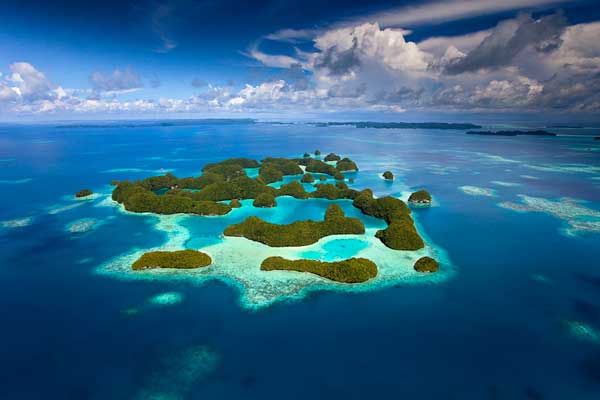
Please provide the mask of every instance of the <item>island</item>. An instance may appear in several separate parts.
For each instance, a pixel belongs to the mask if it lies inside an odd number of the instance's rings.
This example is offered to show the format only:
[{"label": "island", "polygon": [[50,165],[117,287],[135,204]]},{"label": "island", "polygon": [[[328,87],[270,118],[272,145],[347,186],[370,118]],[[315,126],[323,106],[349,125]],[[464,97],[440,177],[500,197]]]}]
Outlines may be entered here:
[{"label": "island", "polygon": [[432,198],[430,194],[427,190],[421,189],[411,194],[408,199],[409,203],[413,204],[414,205],[430,205],[432,200]]},{"label": "island", "polygon": [[384,179],[389,180],[394,180],[394,176],[392,172],[390,171],[385,171],[382,176],[383,176]]},{"label": "island", "polygon": [[353,200],[353,205],[358,208],[365,214],[383,219],[389,224],[387,228],[376,232],[376,237],[380,239],[386,246],[396,250],[417,250],[424,247],[424,243],[417,231],[410,215],[411,212],[405,203],[398,199],[390,196],[374,199],[371,189],[365,189]]},{"label": "island", "polygon": [[315,180],[314,176],[310,173],[305,173],[301,179],[301,182],[304,183],[313,183]]},{"label": "island", "polygon": [[542,130],[521,131],[519,130],[512,130],[508,131],[469,131],[465,134],[488,136],[519,136],[523,135],[528,136],[557,136],[556,134]]},{"label": "island", "polygon": [[600,140],[600,136],[598,136],[593,139],[597,140]]},{"label": "island", "polygon": [[324,161],[328,162],[332,162],[341,160],[341,157],[338,155],[334,153],[329,153],[324,157]]},{"label": "island", "polygon": [[414,269],[418,272],[425,273],[431,273],[439,271],[439,266],[438,262],[434,259],[430,257],[425,256],[417,260],[414,265]]},{"label": "island", "polygon": [[336,165],[336,169],[339,171],[358,171],[358,168],[355,162],[348,158],[344,158],[339,161],[337,161]]},{"label": "island", "polygon": [[253,216],[249,217],[241,223],[228,226],[224,231],[224,236],[233,236],[242,237],[265,244],[272,247],[290,247],[303,246],[315,243],[322,238],[330,235],[351,234],[365,234],[365,228],[361,220],[354,218],[347,218],[340,206],[336,204],[332,204],[327,208],[323,221],[314,221],[310,220],[298,221],[285,225],[275,224],[267,222],[257,217]]},{"label": "island", "polygon": [[375,263],[370,260],[363,258],[352,258],[345,260],[333,262],[324,262],[316,260],[309,260],[305,259],[295,260],[290,260],[278,256],[265,259],[261,264],[261,270],[266,271],[284,270],[289,271],[306,272],[318,275],[324,278],[343,283],[360,283],[365,282],[377,275],[377,267]]},{"label": "island", "polygon": [[392,129],[425,129],[448,130],[457,130],[478,129],[482,128],[482,126],[470,123],[455,123],[433,122],[414,123],[404,122],[383,122],[362,121],[358,122],[321,122],[313,124],[318,127],[345,126],[353,126],[356,128]]},{"label": "island", "polygon": [[314,154],[317,156],[320,156],[321,154],[320,150],[315,150]]},{"label": "island", "polygon": [[169,251],[154,251],[145,253],[133,263],[132,268],[134,270],[142,270],[160,268],[191,269],[195,268],[206,267],[212,263],[212,259],[206,254],[199,251],[187,249],[189,250]]},{"label": "island", "polygon": [[[390,196],[375,198],[370,188],[359,191],[347,186],[344,173],[358,170],[356,163],[349,158],[329,152],[323,161],[312,157],[289,158],[266,157],[259,161],[246,158],[232,158],[208,164],[203,167],[201,175],[180,178],[170,173],[134,181],[125,180],[117,181],[112,193],[112,199],[123,206],[125,210],[136,213],[171,214],[184,214],[206,216],[220,216],[242,206],[241,200],[252,200],[253,207],[264,208],[275,207],[279,196],[288,196],[298,199],[320,199],[328,201],[346,201],[366,215],[384,220],[388,227],[376,231],[375,236],[383,245],[392,250],[412,251],[424,248],[425,244],[418,232],[411,216],[411,209],[400,199]],[[300,220],[287,224],[270,223],[256,216],[250,216],[243,221],[226,227],[223,232],[224,237],[240,237],[272,247],[298,247],[311,245],[328,236],[337,235],[363,235],[367,232],[361,219],[346,216],[340,204],[334,203],[328,206],[322,220]],[[313,260],[288,260],[278,257],[270,257],[263,261],[262,270],[286,270],[308,272],[339,282],[350,283],[364,282],[378,275],[375,262],[361,257],[333,262],[325,262]],[[195,268],[208,265],[212,262],[208,255],[192,250],[172,251],[146,253],[131,266],[136,270],[155,268]],[[426,190],[419,190],[409,197],[409,204],[429,204],[432,198]],[[258,176],[252,179],[246,172],[251,168],[258,168]],[[282,181],[287,176],[290,182],[274,187],[273,183]],[[385,179],[394,179],[390,170],[384,173]],[[314,190],[308,192],[303,184],[314,185]],[[328,177],[335,178],[335,183],[325,183]],[[348,182],[354,182],[354,178],[348,178]]]},{"label": "island", "polygon": [[75,194],[76,199],[77,198],[81,198],[89,196],[93,194],[93,193],[91,190],[87,189],[83,189],[79,191]]},{"label": "island", "polygon": [[277,204],[274,195],[269,193],[260,193],[256,198],[253,203],[253,206],[261,208],[268,208],[275,207]]}]

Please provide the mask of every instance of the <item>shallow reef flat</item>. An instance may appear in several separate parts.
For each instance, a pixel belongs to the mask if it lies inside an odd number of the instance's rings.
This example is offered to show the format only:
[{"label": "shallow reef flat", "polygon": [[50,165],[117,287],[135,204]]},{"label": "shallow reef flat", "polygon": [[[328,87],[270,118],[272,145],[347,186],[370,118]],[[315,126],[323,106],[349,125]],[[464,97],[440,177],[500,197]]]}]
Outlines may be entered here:
[{"label": "shallow reef flat", "polygon": [[153,173],[158,174],[172,172],[176,170],[174,169],[153,169],[133,168],[112,168],[114,169],[110,169],[101,171],[103,173],[127,173],[125,172],[132,173]]},{"label": "shallow reef flat", "polygon": [[92,230],[98,227],[100,223],[97,219],[91,218],[84,218],[77,220],[67,224],[66,229],[68,232],[75,233],[84,233]]},{"label": "shallow reef flat", "polygon": [[0,184],[20,184],[27,183],[33,180],[33,178],[21,178],[23,179],[5,180],[0,180]]},{"label": "shallow reef flat", "polygon": [[9,220],[4,221],[0,221],[0,227],[5,228],[19,228],[28,226],[32,224],[34,219],[34,217],[30,216],[26,217]]},{"label": "shallow reef flat", "polygon": [[575,236],[580,232],[600,232],[600,211],[584,206],[582,201],[570,198],[561,198],[557,200],[553,200],[523,195],[519,195],[522,203],[506,202],[502,202],[498,204],[501,207],[512,210],[522,212],[542,212],[550,214],[564,221],[567,225],[564,230],[564,233],[569,236]]},{"label": "shallow reef flat", "polygon": [[600,166],[585,164],[578,163],[572,164],[566,164],[549,164],[537,165],[525,164],[524,166],[528,168],[540,171],[547,172],[570,173],[600,174]]},{"label": "shallow reef flat", "polygon": [[485,188],[473,186],[466,185],[464,186],[460,186],[459,189],[460,190],[464,193],[471,196],[481,196],[494,197],[496,194],[494,189]]},{"label": "shallow reef flat", "polygon": [[183,301],[183,295],[177,292],[166,292],[158,294],[152,297],[148,300],[150,304],[162,306],[168,305],[172,305],[180,303]]},{"label": "shallow reef flat", "polygon": [[[215,218],[234,219],[231,215],[216,217],[203,217],[183,215],[162,215],[129,213],[120,205],[113,202],[122,212],[153,220],[155,229],[166,233],[167,241],[162,245],[154,248],[140,249],[121,255],[97,268],[96,272],[127,280],[185,280],[193,284],[202,284],[210,280],[220,280],[235,287],[240,290],[240,304],[247,309],[260,309],[276,302],[303,298],[312,291],[325,290],[352,292],[361,292],[374,290],[399,284],[418,284],[445,281],[453,272],[453,268],[444,251],[434,246],[423,236],[426,243],[425,248],[415,251],[403,251],[393,250],[385,246],[375,235],[377,228],[367,228],[365,235],[360,238],[361,244],[352,255],[376,261],[378,272],[376,277],[364,283],[356,284],[347,284],[339,283],[308,273],[288,271],[262,271],[260,267],[262,260],[272,256],[279,256],[288,259],[301,259],[308,252],[315,254],[326,253],[332,242],[338,247],[341,240],[349,240],[349,246],[356,240],[356,235],[338,235],[324,238],[309,246],[275,248],[240,237],[221,237],[218,243],[198,249],[210,256],[214,262],[210,266],[193,270],[151,269],[141,273],[131,270],[131,264],[147,251],[170,251],[184,249],[191,236],[189,230],[181,223],[189,218]],[[442,267],[436,274],[420,274],[413,269],[414,263],[423,256],[430,256],[439,260]],[[307,200],[294,200],[300,202]]]},{"label": "shallow reef flat", "polygon": [[516,187],[523,186],[519,183],[502,181],[491,181],[491,183],[497,185],[497,186],[510,187]]},{"label": "shallow reef flat", "polygon": [[565,320],[561,321],[568,333],[570,335],[576,339],[581,341],[594,343],[596,344],[600,344],[600,332],[593,327],[584,322],[573,320]]},{"label": "shallow reef flat", "polygon": [[157,364],[153,366],[144,378],[140,389],[133,399],[140,400],[170,400],[187,398],[194,384],[206,377],[216,369],[220,361],[220,356],[212,347],[204,345],[197,345],[182,349],[171,349],[163,355]]}]

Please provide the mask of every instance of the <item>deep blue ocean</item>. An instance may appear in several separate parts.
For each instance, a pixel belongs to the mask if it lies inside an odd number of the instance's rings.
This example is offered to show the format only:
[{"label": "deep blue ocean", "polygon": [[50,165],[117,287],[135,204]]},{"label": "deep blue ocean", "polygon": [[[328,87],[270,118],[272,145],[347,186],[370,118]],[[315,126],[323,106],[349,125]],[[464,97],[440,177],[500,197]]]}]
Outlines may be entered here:
[{"label": "deep blue ocean", "polygon": [[[205,123],[168,126],[145,124],[94,126],[0,125],[0,399],[518,399],[600,399],[600,142],[598,129],[551,129],[558,137],[482,137],[455,130],[359,129],[347,126],[319,127],[305,124],[233,123]],[[441,281],[408,282],[367,292],[312,291],[300,300],[284,300],[256,310],[243,306],[240,287],[217,279],[200,283],[181,279],[136,279],[101,272],[102,266],[127,252],[161,245],[169,238],[155,227],[156,217],[126,214],[108,203],[111,179],[138,179],[171,171],[178,176],[199,175],[202,165],[231,157],[294,157],[317,149],[351,157],[360,168],[352,188],[372,188],[377,195],[400,195],[423,187],[434,195],[433,207],[412,210],[420,230],[447,255],[453,273]],[[226,224],[217,218],[193,217],[185,221],[191,234],[184,246],[198,249],[216,242]],[[322,215],[323,205],[283,212],[284,200],[278,213],[264,218],[286,222]],[[74,193],[86,187],[100,195],[92,200],[74,200]],[[379,178],[384,169],[393,171],[397,178],[392,184]]]}]

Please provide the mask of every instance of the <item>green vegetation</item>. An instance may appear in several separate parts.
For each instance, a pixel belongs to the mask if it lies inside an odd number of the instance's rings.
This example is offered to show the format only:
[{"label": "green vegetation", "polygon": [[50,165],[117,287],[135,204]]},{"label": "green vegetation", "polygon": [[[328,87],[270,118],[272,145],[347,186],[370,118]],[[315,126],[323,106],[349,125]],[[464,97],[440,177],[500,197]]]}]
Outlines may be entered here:
[{"label": "green vegetation", "polygon": [[188,269],[203,267],[210,265],[212,262],[211,258],[207,254],[194,250],[182,250],[178,251],[158,251],[148,252],[144,254],[132,264],[132,270],[141,270],[157,268],[165,268]]},{"label": "green vegetation", "polygon": [[230,207],[233,208],[238,208],[242,207],[242,206],[241,202],[237,199],[232,199],[229,204]]},{"label": "green vegetation", "polygon": [[89,196],[93,194],[93,193],[91,190],[87,189],[82,189],[75,194],[76,198],[80,198]]},{"label": "green vegetation", "polygon": [[337,180],[343,180],[344,176],[340,172],[340,171],[331,165],[319,160],[314,159],[310,159],[306,166],[306,171],[309,172],[321,173],[329,175],[333,177]]},{"label": "green vegetation", "polygon": [[303,183],[312,183],[316,180],[315,179],[313,175],[309,173],[305,173],[302,178],[301,181]]},{"label": "green vegetation", "polygon": [[303,157],[305,157],[306,158],[312,156],[307,152],[306,151],[303,155]]},{"label": "green vegetation", "polygon": [[281,257],[269,257],[261,262],[261,270],[268,271],[279,270],[283,270],[313,273],[327,279],[344,283],[359,283],[367,281],[377,275],[377,265],[370,260],[363,258],[352,258],[345,260],[334,262],[323,262],[315,260],[308,260],[304,259],[298,260],[288,260]]},{"label": "green vegetation", "polygon": [[262,161],[259,173],[259,176],[265,184],[281,181],[284,175],[296,175],[304,173],[297,163],[293,160],[282,158],[267,158]]},{"label": "green vegetation", "polygon": [[322,181],[326,181],[327,179],[327,177],[323,175],[321,175],[320,177],[319,175],[319,180]]},{"label": "green vegetation", "polygon": [[337,162],[336,165],[336,169],[339,171],[358,171],[358,167],[355,162],[351,160],[348,158],[343,158],[343,159]]},{"label": "green vegetation", "polygon": [[438,262],[434,259],[430,257],[425,256],[417,260],[414,265],[414,269],[419,272],[425,273],[429,273],[436,272],[439,270],[439,266]]},{"label": "green vegetation", "polygon": [[420,190],[416,192],[415,192],[410,195],[408,200],[410,203],[419,204],[430,204],[432,199],[430,194],[428,191],[424,190]]},{"label": "green vegetation", "polygon": [[329,154],[325,156],[324,161],[329,161],[327,162],[333,161],[337,161],[341,160],[341,157],[338,155],[334,153],[329,153]]},{"label": "green vegetation", "polygon": [[283,179],[283,173],[273,165],[267,164],[263,164],[260,168],[259,172],[259,176],[264,183],[267,184],[280,181]]},{"label": "green vegetation", "polygon": [[277,191],[276,196],[291,196],[298,199],[304,199],[308,198],[310,194],[306,192],[302,184],[295,180],[287,184],[282,185]]},{"label": "green vegetation", "polygon": [[253,206],[263,208],[268,208],[275,207],[277,204],[274,195],[269,193],[262,193],[257,196],[256,197],[253,203]]},{"label": "green vegetation", "polygon": [[352,189],[348,189],[347,185],[342,182],[337,182],[336,185],[330,184],[317,184],[314,186],[318,189],[310,193],[311,197],[316,198],[325,198],[329,200],[346,199],[353,199],[360,193]]},{"label": "green vegetation", "polygon": [[416,250],[424,247],[424,243],[422,239],[419,235],[410,216],[410,210],[403,201],[392,197],[388,196],[382,198],[374,199],[372,191],[368,189],[359,193],[354,199],[353,205],[358,208],[365,214],[383,219],[388,223],[388,228],[376,232],[376,237],[380,239],[386,246],[396,250]]},{"label": "green vegetation", "polygon": [[194,199],[194,195],[200,194],[200,192],[193,193],[181,190],[170,191],[163,195],[158,195],[152,191],[145,188],[142,182],[137,181],[134,183],[127,181],[123,181],[113,190],[112,199],[124,205],[126,210],[133,212],[151,212],[159,214],[168,214],[185,213],[201,215],[223,215],[228,213],[231,209],[228,205],[211,201],[205,201]]},{"label": "green vegetation", "polygon": [[330,235],[347,234],[362,234],[366,231],[363,224],[358,218],[350,218],[346,217],[342,209],[337,204],[333,204],[326,210],[324,221],[315,221],[309,220],[301,221],[297,221],[287,225],[272,224],[254,216],[248,218],[241,223],[229,226],[225,229],[224,234],[228,236],[244,237],[248,239],[262,243],[272,247],[304,246],[315,243],[322,238]]},{"label": "green vegetation", "polygon": [[383,174],[383,178],[387,180],[394,180],[394,176],[392,172],[390,171],[385,171]]},{"label": "green vegetation", "polygon": [[118,180],[112,180],[111,183],[112,186],[116,186],[118,185],[120,181]]},{"label": "green vegetation", "polygon": [[296,161],[292,159],[280,158],[273,158],[269,157],[262,160],[263,165],[270,165],[281,171],[283,175],[298,175],[303,173],[302,169],[301,169]]},{"label": "green vegetation", "polygon": [[315,150],[314,154],[317,156],[321,155],[321,154],[320,150],[316,149],[318,150]]}]

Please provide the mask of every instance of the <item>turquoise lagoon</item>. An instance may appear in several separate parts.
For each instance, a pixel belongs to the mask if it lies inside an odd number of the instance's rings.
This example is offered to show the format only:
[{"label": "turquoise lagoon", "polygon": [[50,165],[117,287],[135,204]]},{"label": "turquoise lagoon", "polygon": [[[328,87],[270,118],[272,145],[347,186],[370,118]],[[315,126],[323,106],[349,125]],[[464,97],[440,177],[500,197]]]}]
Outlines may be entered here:
[{"label": "turquoise lagoon", "polygon": [[[286,398],[557,399],[596,399],[600,392],[600,200],[600,143],[593,141],[594,130],[562,130],[556,138],[514,137],[480,137],[459,131],[358,129],[344,126],[323,128],[305,124],[201,124],[197,125],[121,127],[112,123],[103,127],[36,125],[0,125],[0,266],[0,302],[4,319],[0,336],[2,399],[74,398],[275,399]],[[367,235],[330,236],[309,247],[271,249],[242,238],[222,238],[223,228],[253,215],[278,223],[322,218],[329,201],[279,198],[276,209],[255,209],[248,200],[224,217],[161,216],[126,213],[110,199],[112,179],[138,179],[169,171],[179,176],[198,175],[202,165],[230,157],[293,157],[319,149],[355,159],[361,171],[346,175],[354,177],[353,189],[372,188],[377,196],[392,195],[406,199],[410,192],[424,187],[435,196],[432,207],[413,209],[413,217],[428,246],[419,252],[394,252],[372,237],[384,222],[363,215],[347,201],[337,201],[347,214],[364,220]],[[374,280],[358,285],[335,284],[309,274],[257,269],[263,257],[275,254],[328,261],[360,255],[378,261],[381,273]],[[130,263],[147,249],[200,249],[210,254],[216,263],[203,270],[131,272]],[[443,261],[439,274],[419,275],[411,269],[415,259],[428,253]],[[73,193],[86,187],[98,194],[87,200],[74,200]],[[395,173],[393,183],[380,178],[385,169]]]}]

